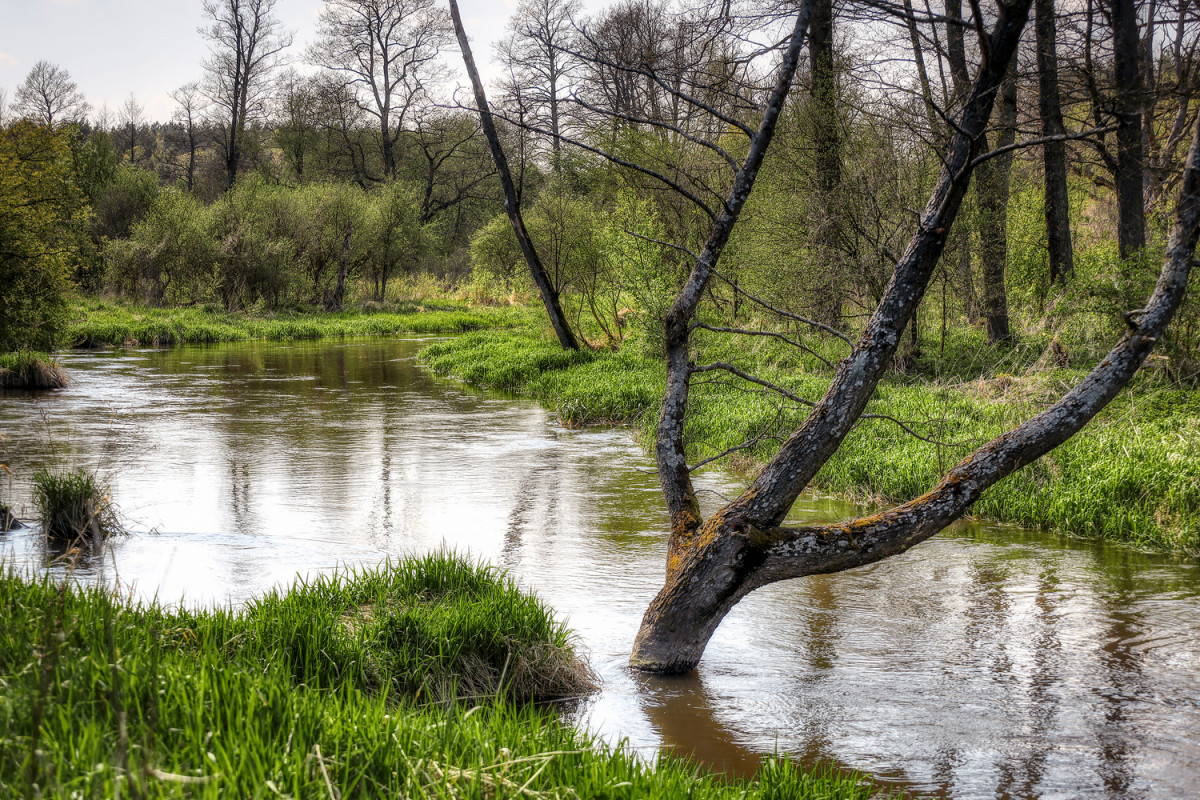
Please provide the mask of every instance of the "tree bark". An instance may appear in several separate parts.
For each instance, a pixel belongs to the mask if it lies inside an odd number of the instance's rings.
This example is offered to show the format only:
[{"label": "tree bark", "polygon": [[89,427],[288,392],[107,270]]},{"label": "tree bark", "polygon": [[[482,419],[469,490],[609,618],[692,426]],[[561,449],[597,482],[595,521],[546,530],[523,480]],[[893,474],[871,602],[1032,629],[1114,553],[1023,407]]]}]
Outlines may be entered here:
[{"label": "tree bark", "polygon": [[563,313],[558,295],[550,281],[525,227],[518,198],[505,154],[501,145],[464,29],[456,0],[450,0],[450,8],[456,35],[459,43],[467,72],[471,82],[483,130],[487,139],[503,188],[506,210],[522,252],[536,284],[562,349],[579,350],[579,345]]},{"label": "tree bark", "polygon": [[813,8],[809,36],[810,67],[812,76],[811,100],[816,168],[816,223],[813,237],[818,268],[823,271],[817,291],[817,319],[836,328],[841,323],[843,290],[842,264],[839,255],[839,238],[841,219],[839,193],[842,177],[840,130],[838,126],[837,91],[833,45],[834,37],[832,0],[816,0]]},{"label": "tree bark", "polygon": [[1141,107],[1143,100],[1143,82],[1140,64],[1137,24],[1137,10],[1135,0],[1112,0],[1112,24],[1113,32],[1115,93],[1114,104],[1118,120],[1117,139],[1117,166],[1116,177],[1118,208],[1118,246],[1121,259],[1128,259],[1141,251],[1145,244],[1144,198],[1144,175]]},{"label": "tree bark", "polygon": [[[987,343],[994,344],[1008,341],[1011,337],[1005,281],[1007,254],[1007,208],[1010,192],[1010,174],[1013,155],[1012,150],[979,164],[976,195],[979,212],[980,253],[983,285],[983,308]],[[1015,71],[1011,70],[1001,87],[995,144],[997,150],[1014,144],[1017,107]],[[984,151],[988,149],[988,135],[982,134],[981,139]]]},{"label": "tree bark", "polygon": [[1028,15],[1032,0],[1002,4],[987,52],[947,149],[943,169],[914,236],[907,247],[878,306],[852,353],[840,363],[832,384],[803,425],[782,446],[748,489],[707,521],[700,519],[685,460],[682,431],[689,373],[686,333],[705,283],[721,250],[703,252],[667,318],[667,389],[655,443],[660,475],[671,518],[666,584],[646,612],[630,660],[635,668],[658,672],[681,672],[693,669],[718,622],[740,597],[757,586],[771,537],[763,535],[781,524],[796,498],[836,450],[857,421],[879,381],[891,364],[904,330],[921,299],[945,245],[947,236],[968,187],[973,159],[980,154],[984,131]]},{"label": "tree bark", "polygon": [[[1066,284],[1073,274],[1073,254],[1070,224],[1066,161],[1066,144],[1062,141],[1049,141],[1043,146],[1044,184],[1044,213],[1046,225],[1050,283]],[[1036,0],[1036,45],[1039,76],[1039,110],[1042,122],[1042,135],[1047,138],[1065,134],[1059,89],[1054,0]]]}]

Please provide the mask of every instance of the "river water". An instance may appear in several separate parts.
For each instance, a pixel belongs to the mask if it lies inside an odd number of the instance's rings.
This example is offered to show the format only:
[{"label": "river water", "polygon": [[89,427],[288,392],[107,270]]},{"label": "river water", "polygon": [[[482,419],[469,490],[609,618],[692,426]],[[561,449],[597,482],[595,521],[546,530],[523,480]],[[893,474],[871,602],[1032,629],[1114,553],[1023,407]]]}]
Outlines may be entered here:
[{"label": "river water", "polygon": [[[420,340],[373,340],[288,344],[255,343],[66,355],[74,385],[62,394],[0,394],[0,458],[16,472],[0,497],[27,503],[28,477],[38,466],[100,468],[131,530],[74,568],[77,580],[119,584],[130,595],[195,606],[238,603],[272,586],[343,565],[375,564],[389,555],[448,547],[494,562],[546,599],[575,631],[603,681],[603,690],[578,712],[580,724],[650,755],[664,745],[738,775],[752,772],[761,754],[788,753],[805,763],[868,772],[883,784],[953,798],[1172,798],[1200,796],[1200,565],[1006,527],[962,523],[906,554],[863,569],[769,586],[745,599],[718,629],[697,672],[667,680],[630,673],[625,664],[641,614],[662,581],[667,524],[651,461],[623,429],[568,430],[535,404],[474,391],[432,377],[414,361]],[[31,531],[0,534],[0,559],[21,569],[62,570]],[[793,520],[836,520],[857,509],[829,498],[804,497],[793,510]],[[736,477],[710,470],[697,481],[711,507],[738,490]]]}]

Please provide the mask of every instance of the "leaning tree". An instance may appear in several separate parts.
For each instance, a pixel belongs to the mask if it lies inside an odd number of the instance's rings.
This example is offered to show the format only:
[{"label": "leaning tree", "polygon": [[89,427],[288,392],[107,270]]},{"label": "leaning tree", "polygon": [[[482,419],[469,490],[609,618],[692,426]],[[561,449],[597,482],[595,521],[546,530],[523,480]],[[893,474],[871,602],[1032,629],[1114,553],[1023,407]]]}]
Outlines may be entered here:
[{"label": "leaning tree", "polygon": [[[836,334],[826,325],[771,306],[725,279],[717,266],[761,169],[792,84],[818,0],[773,4],[791,11],[789,32],[772,52],[780,52],[773,85],[767,92],[722,87],[721,92],[705,91],[703,76],[721,73],[709,64],[681,80],[668,80],[649,62],[617,63],[600,47],[581,54],[633,80],[720,121],[720,126],[684,125],[677,116],[654,118],[644,111],[610,110],[610,116],[630,124],[654,128],[718,154],[735,172],[724,196],[714,203],[711,184],[698,189],[675,171],[655,169],[608,152],[587,141],[562,138],[659,182],[695,202],[709,222],[704,246],[690,254],[692,266],[664,319],[666,386],[656,430],[655,455],[670,522],[665,583],[645,613],[630,659],[636,669],[675,674],[695,668],[715,628],[738,601],[757,588],[782,580],[862,566],[902,552],[933,536],[967,511],[988,487],[1055,448],[1083,428],[1131,379],[1166,328],[1183,299],[1200,229],[1200,122],[1184,169],[1174,231],[1156,288],[1143,308],[1126,313],[1127,331],[1092,372],[1042,412],[970,453],[919,498],[871,515],[839,523],[791,527],[783,524],[794,502],[865,414],[869,399],[891,365],[904,333],[929,285],[976,168],[1019,147],[1046,143],[1046,137],[987,150],[995,103],[1002,95],[1034,0],[1000,0],[990,13],[971,3],[973,19],[961,29],[975,30],[977,63],[954,111],[939,108],[953,133],[941,152],[941,171],[910,240],[898,258],[888,284],[857,340],[841,335],[851,352],[837,363],[832,382],[820,400],[807,401],[727,363],[696,364],[698,330],[773,336],[780,334],[709,325],[699,312],[715,283],[724,283],[749,301],[798,323]],[[701,514],[686,455],[685,420],[697,375],[723,372],[812,407],[810,412],[742,494],[705,519]],[[736,96],[766,98],[752,126],[726,99]],[[862,0],[894,17],[912,16],[911,5]],[[746,41],[746,33],[718,20],[712,32]],[[715,2],[709,15],[730,19],[730,2]],[[735,151],[728,138],[744,134],[744,148]],[[604,110],[584,99],[584,108],[597,114]]]}]

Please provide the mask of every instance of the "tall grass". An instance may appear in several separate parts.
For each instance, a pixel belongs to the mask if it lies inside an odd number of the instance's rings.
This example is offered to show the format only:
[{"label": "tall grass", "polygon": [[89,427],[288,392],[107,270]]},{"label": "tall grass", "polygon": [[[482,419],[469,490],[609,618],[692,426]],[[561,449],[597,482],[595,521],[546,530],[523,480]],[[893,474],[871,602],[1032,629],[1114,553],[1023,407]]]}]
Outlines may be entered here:
[{"label": "tall grass", "polygon": [[[669,758],[648,765],[625,750],[607,750],[564,723],[547,706],[516,702],[512,692],[467,699],[461,688],[436,700],[424,690],[474,679],[479,663],[498,664],[498,643],[507,649],[505,685],[517,684],[511,666],[522,659],[540,663],[549,649],[571,659],[567,635],[542,606],[494,573],[450,556],[441,555],[305,582],[252,604],[243,611],[169,611],[156,604],[128,606],[107,592],[0,573],[0,683],[0,797],[273,798],[759,798],[865,798],[870,791],[853,776],[804,774],[783,761],[771,760],[758,782],[718,781],[702,769]],[[387,623],[383,620],[428,614],[427,624]],[[476,623],[444,621],[455,614],[480,617]]]},{"label": "tall grass", "polygon": [[132,346],[165,346],[189,343],[210,343],[256,339],[289,340],[392,335],[402,333],[455,333],[483,328],[510,327],[524,319],[527,313],[524,309],[505,307],[471,307],[452,301],[434,301],[339,312],[296,311],[267,314],[239,313],[206,310],[198,307],[176,308],[149,308],[98,301],[89,301],[76,307],[67,332],[68,342],[77,347]]},{"label": "tall grass", "polygon": [[34,474],[33,496],[45,537],[66,542],[82,539],[102,539],[120,531],[120,524],[110,498],[108,487],[93,473],[82,470],[58,473],[43,469]]},{"label": "tall grass", "polygon": [[[1200,406],[1200,393],[1161,387],[1152,373],[1118,398],[1084,430],[1059,448],[987,491],[972,511],[980,517],[1186,554],[1200,553]],[[863,419],[814,480],[817,487],[881,504],[918,497],[972,449],[1037,412],[1078,379],[1081,370],[1033,370],[1037,358],[1024,351],[972,373],[969,353],[947,359],[954,367],[949,376],[891,375],[876,391],[866,413],[895,417],[932,442],[920,440],[887,419]],[[631,349],[565,354],[549,341],[521,332],[479,332],[424,348],[421,358],[436,372],[482,386],[517,392],[542,400],[559,412],[565,423],[633,422],[650,443],[666,376],[660,361]],[[767,460],[808,410],[707,374],[696,378],[686,425],[692,464],[746,442],[755,444],[736,453],[737,462],[750,471]],[[751,346],[707,345],[704,360],[727,360],[800,396],[816,400],[828,386],[829,374],[814,358],[787,353],[769,342]],[[1019,367],[1022,374],[988,371]]]}]

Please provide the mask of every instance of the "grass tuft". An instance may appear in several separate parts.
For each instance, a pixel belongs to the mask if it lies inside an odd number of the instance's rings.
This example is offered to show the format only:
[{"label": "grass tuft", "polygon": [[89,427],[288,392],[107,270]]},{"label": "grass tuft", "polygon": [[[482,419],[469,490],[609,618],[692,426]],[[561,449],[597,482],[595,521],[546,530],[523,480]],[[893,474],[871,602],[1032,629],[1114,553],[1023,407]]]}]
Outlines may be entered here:
[{"label": "grass tuft", "polygon": [[85,539],[100,540],[120,531],[120,524],[109,496],[109,490],[95,474],[80,470],[59,474],[40,469],[34,476],[34,499],[45,536],[49,539],[67,542]]},{"label": "grass tuft", "polygon": [[36,353],[20,352],[0,355],[0,389],[45,390],[55,390],[65,388],[68,383],[67,372],[56,362]]}]

